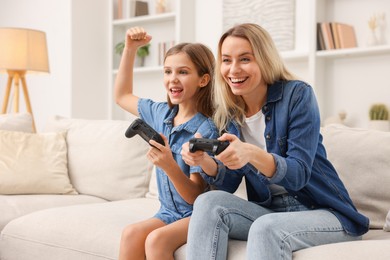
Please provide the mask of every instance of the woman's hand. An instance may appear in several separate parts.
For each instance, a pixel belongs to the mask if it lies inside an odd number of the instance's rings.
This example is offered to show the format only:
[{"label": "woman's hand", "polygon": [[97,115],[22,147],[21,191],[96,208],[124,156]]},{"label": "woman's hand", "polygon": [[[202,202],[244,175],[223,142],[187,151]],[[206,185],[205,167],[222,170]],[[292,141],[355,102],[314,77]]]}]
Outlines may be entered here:
[{"label": "woman's hand", "polygon": [[248,149],[247,144],[243,142],[235,135],[225,133],[217,140],[224,141],[229,141],[230,145],[221,153],[219,155],[215,156],[215,158],[221,161],[224,165],[230,169],[237,169],[241,168],[249,162],[250,158],[249,154],[247,153]]},{"label": "woman's hand", "polygon": [[[206,156],[208,156],[207,153],[204,152],[199,150],[193,153],[189,151],[189,142],[187,142],[182,145],[182,147],[181,154],[182,158],[187,165],[192,166],[197,166],[201,165],[203,161],[204,161]],[[193,136],[196,138],[201,138],[202,136],[198,133],[197,133]]]},{"label": "woman's hand", "polygon": [[165,146],[164,146],[157,142],[153,140],[153,139],[148,142],[155,147],[150,148],[147,154],[147,157],[153,164],[167,172],[167,169],[172,168],[176,163],[173,157],[172,152],[169,146],[167,138],[162,134],[160,134],[164,140]]},{"label": "woman's hand", "polygon": [[125,48],[138,48],[147,44],[151,41],[152,37],[146,33],[146,31],[141,27],[133,27],[129,29],[128,29],[126,33],[125,44]]}]

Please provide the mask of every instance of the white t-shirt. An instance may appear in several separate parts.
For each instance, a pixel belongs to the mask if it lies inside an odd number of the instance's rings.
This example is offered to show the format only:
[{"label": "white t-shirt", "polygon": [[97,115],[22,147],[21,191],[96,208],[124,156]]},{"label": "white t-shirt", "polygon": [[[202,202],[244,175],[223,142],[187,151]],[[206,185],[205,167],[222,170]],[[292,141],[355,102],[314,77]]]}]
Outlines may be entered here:
[{"label": "white t-shirt", "polygon": [[[245,118],[244,123],[242,129],[242,134],[245,142],[250,143],[257,146],[266,151],[267,151],[265,139],[264,135],[265,129],[265,118],[261,109],[259,112],[249,118]],[[281,186],[276,184],[272,184],[269,186],[272,195],[278,195],[283,194],[288,192]]]}]

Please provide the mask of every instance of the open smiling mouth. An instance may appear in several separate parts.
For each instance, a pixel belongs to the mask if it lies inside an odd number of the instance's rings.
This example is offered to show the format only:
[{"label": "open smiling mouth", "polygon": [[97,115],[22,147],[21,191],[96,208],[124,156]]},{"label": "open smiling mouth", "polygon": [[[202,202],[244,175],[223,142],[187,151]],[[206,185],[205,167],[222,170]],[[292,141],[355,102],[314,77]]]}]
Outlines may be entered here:
[{"label": "open smiling mouth", "polygon": [[178,94],[182,92],[184,90],[180,88],[172,88],[171,87],[170,92],[175,95],[176,94]]},{"label": "open smiling mouth", "polygon": [[229,78],[231,83],[235,84],[239,84],[244,82],[249,78],[247,77],[243,78]]}]

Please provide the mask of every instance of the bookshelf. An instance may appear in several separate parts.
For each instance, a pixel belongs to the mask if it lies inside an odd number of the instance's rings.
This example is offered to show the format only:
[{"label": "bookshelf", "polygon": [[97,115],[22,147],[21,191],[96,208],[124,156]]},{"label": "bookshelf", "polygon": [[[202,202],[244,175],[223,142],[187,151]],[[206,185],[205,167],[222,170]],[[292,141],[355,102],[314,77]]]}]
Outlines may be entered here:
[{"label": "bookshelf", "polygon": [[[110,0],[108,9],[110,16],[109,33],[110,37],[109,42],[109,54],[110,58],[109,71],[109,78],[110,86],[108,90],[108,110],[110,119],[124,119],[128,118],[128,114],[120,108],[113,100],[113,88],[121,56],[115,53],[114,48],[117,43],[124,40],[125,34],[128,28],[135,26],[139,26],[144,27],[149,34],[153,37],[151,42],[150,51],[150,55],[146,57],[145,66],[134,68],[134,93],[140,97],[146,97],[160,101],[164,101],[166,96],[165,88],[163,86],[163,72],[162,67],[159,63],[159,42],[175,42],[175,43],[187,41],[192,42],[195,40],[195,15],[193,11],[195,4],[195,0],[166,0],[166,9],[164,13],[157,12],[156,0],[144,1],[148,3],[148,15],[134,16],[134,7],[133,0]],[[118,15],[118,4],[121,3],[122,9],[121,15]]]},{"label": "bookshelf", "polygon": [[382,102],[390,106],[390,84],[387,83],[385,71],[390,71],[390,27],[387,31],[387,43],[370,47],[368,43],[371,32],[368,25],[368,21],[372,15],[384,12],[387,18],[387,24],[390,25],[390,1],[376,0],[371,1],[365,0],[347,1],[349,0],[316,0],[311,3],[313,10],[315,14],[313,24],[328,22],[340,22],[348,24],[354,27],[357,43],[357,48],[327,50],[319,51],[313,48],[312,63],[313,62],[311,83],[315,86],[320,105],[322,115],[322,119],[332,116],[337,115],[339,111],[344,110],[347,114],[346,125],[366,128],[369,122],[368,115],[369,108],[372,103]]},{"label": "bookshelf", "polygon": [[[381,102],[390,106],[390,84],[387,79],[390,68],[390,0],[295,0],[295,42],[293,50],[283,51],[281,55],[289,69],[300,78],[312,85],[316,93],[320,108],[322,120],[336,115],[342,110],[347,113],[346,124],[355,127],[368,127],[368,110],[372,103]],[[171,0],[174,7],[170,12],[162,14],[152,14],[142,17],[125,17],[119,20],[111,19],[110,28],[110,56],[112,57],[110,67],[111,86],[109,96],[109,107],[111,118],[124,118],[123,112],[118,109],[112,98],[112,87],[120,57],[113,54],[113,47],[116,42],[123,38],[126,28],[137,25],[141,25],[151,32],[154,41],[175,39],[176,42],[185,41],[196,41],[204,43],[216,53],[219,37],[223,32],[223,12],[224,0]],[[328,50],[317,50],[317,24],[323,22],[338,22],[352,25],[356,31],[357,48]],[[158,64],[152,47],[152,53],[146,61],[146,67],[135,69],[135,91],[139,96],[150,97],[156,100],[165,100],[165,91],[162,86],[162,69]],[[368,46],[367,41],[370,35],[368,21],[372,15],[380,12],[385,12],[387,23],[387,43],[382,45]],[[112,16],[115,0],[110,0],[110,12]]]}]

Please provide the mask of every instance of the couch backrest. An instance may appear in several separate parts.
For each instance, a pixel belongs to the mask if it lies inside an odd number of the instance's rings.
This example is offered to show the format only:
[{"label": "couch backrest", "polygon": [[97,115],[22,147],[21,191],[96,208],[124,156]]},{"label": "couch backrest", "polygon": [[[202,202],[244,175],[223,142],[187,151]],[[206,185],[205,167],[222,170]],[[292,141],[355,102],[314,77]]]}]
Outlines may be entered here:
[{"label": "couch backrest", "polygon": [[149,146],[142,138],[137,135],[132,138],[126,138],[124,134],[131,122],[135,117],[131,116],[129,121],[109,120],[96,120],[70,119],[56,116],[48,120],[45,131],[58,131],[67,130],[67,134],[66,138],[68,151],[68,164],[69,174],[72,184],[79,193],[91,195],[103,198],[111,201],[145,196],[148,190],[152,166],[147,159],[146,156]]},{"label": "couch backrest", "polygon": [[359,211],[370,219],[370,228],[382,228],[385,222],[386,215],[390,208],[390,132],[383,132],[374,130],[351,128],[340,125],[330,125],[323,128],[321,131],[324,137],[324,142],[328,155],[329,160],[332,162],[338,173],[348,190],[352,200]]}]

